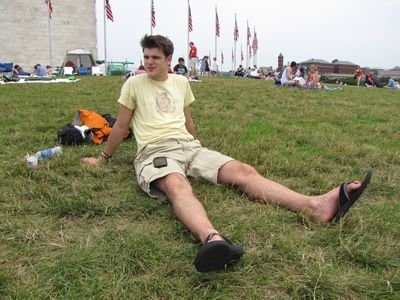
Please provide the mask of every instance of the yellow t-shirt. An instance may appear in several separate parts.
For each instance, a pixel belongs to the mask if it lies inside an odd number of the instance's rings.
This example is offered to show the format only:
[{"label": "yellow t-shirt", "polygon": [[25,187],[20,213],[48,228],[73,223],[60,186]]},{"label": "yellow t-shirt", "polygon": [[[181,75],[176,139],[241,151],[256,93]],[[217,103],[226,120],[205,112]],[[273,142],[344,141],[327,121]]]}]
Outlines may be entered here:
[{"label": "yellow t-shirt", "polygon": [[130,78],[126,81],[121,90],[121,94],[118,102],[130,109],[135,109],[130,125],[133,129],[137,143],[138,152],[149,143],[153,143],[163,139],[176,139],[182,141],[190,141],[194,140],[193,136],[188,132],[185,126],[185,122],[184,107],[188,106],[195,100],[188,81],[185,77],[174,74],[168,74],[168,79],[164,81],[156,81],[149,78],[147,74],[141,74]]}]

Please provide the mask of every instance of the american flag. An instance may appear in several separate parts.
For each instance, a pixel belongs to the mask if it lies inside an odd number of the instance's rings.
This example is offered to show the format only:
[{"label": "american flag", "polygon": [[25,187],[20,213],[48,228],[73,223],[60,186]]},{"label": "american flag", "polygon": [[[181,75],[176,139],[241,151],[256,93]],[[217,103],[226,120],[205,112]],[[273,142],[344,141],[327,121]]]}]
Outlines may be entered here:
[{"label": "american flag", "polygon": [[243,62],[244,58],[242,47],[241,45],[241,62]]},{"label": "american flag", "polygon": [[154,6],[154,1],[152,0],[151,11],[151,24],[154,29],[156,25],[155,9]]},{"label": "american flag", "polygon": [[219,23],[218,14],[216,10],[216,36],[220,37],[220,27]]},{"label": "american flag", "polygon": [[235,20],[234,35],[234,41],[238,41],[239,37],[239,33],[237,24],[236,15],[235,13]]},{"label": "american flag", "polygon": [[258,48],[258,42],[256,33],[254,30],[254,36],[252,46],[254,56],[255,55],[256,55]]},{"label": "american flag", "polygon": [[112,22],[114,21],[113,16],[112,10],[110,4],[109,5],[109,0],[106,0],[105,12],[106,12],[107,19],[111,20]]},{"label": "american flag", "polygon": [[192,32],[193,30],[192,18],[190,6],[190,3],[188,2],[188,27],[189,32]]},{"label": "american flag", "polygon": [[249,50],[248,48],[249,54],[250,59],[252,56],[252,49],[250,44],[249,46]]},{"label": "american flag", "polygon": [[247,41],[248,45],[251,37],[251,34],[249,26],[247,24]]},{"label": "american flag", "polygon": [[52,16],[53,8],[52,1],[50,0],[45,0],[46,5],[48,6],[49,17],[51,20]]},{"label": "american flag", "polygon": [[224,64],[224,56],[222,50],[221,53],[221,65]]}]

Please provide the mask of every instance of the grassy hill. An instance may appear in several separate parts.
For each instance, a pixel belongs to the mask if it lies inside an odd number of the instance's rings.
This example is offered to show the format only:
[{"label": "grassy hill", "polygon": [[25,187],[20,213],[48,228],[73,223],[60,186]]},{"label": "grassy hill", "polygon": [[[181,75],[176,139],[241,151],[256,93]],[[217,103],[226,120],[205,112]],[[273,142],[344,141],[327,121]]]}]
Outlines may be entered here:
[{"label": "grassy hill", "polygon": [[268,81],[233,78],[203,78],[203,83],[191,83],[196,100],[191,107],[199,138],[204,146],[220,151],[256,167],[261,174],[302,193],[311,194],[323,193],[344,182],[362,178],[370,168],[374,173],[371,184],[343,221],[336,226],[321,225],[303,215],[275,206],[252,202],[239,191],[228,186],[219,187],[191,180],[194,190],[206,208],[216,228],[244,247],[245,256],[226,272],[203,274],[195,272],[193,262],[199,244],[176,219],[168,203],[149,198],[141,192],[136,183],[133,166],[136,149],[134,138],[124,142],[110,164],[97,167],[82,166],[81,157],[100,154],[101,146],[90,144],[77,147],[64,147],[61,157],[39,162],[37,169],[28,169],[24,161],[24,155],[57,145],[56,136],[57,130],[72,120],[79,108],[117,115],[117,100],[123,80],[119,77],[87,77],[74,84],[52,84],[0,85],[1,125],[0,169],[1,189],[0,210],[0,299],[207,299],[337,299],[391,299],[400,298],[400,207],[399,200],[400,168],[400,92],[391,90],[344,87],[343,91],[322,91],[275,87]]}]

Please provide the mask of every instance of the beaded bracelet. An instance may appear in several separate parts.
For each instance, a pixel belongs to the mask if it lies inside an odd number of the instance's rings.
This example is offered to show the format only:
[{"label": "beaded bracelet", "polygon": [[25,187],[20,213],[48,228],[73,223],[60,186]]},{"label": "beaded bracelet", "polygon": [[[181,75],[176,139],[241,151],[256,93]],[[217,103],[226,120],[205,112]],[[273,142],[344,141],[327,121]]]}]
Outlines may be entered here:
[{"label": "beaded bracelet", "polygon": [[112,155],[105,152],[106,151],[101,151],[101,156],[105,158],[106,160],[110,160],[112,157]]}]

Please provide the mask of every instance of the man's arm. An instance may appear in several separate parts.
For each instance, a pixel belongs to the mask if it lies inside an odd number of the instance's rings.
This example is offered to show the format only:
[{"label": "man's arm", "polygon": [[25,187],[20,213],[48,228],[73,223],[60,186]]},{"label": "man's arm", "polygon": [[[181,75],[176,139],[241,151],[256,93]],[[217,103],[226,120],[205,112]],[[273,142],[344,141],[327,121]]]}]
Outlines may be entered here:
[{"label": "man's arm", "polygon": [[290,68],[286,68],[286,77],[289,79],[287,80],[292,80],[292,72]]},{"label": "man's arm", "polygon": [[[122,141],[125,134],[129,128],[129,123],[133,115],[134,111],[121,104],[119,106],[119,111],[117,120],[112,129],[106,144],[103,149],[105,153],[111,156],[115,153],[119,145]],[[89,165],[94,165],[101,164],[107,161],[105,157],[100,154],[97,158],[91,157],[86,157],[82,159],[82,162]]]},{"label": "man's arm", "polygon": [[186,119],[185,124],[185,126],[188,132],[196,139],[196,135],[195,128],[193,120],[191,116],[190,107],[188,106],[187,105],[184,109],[184,114]]}]

